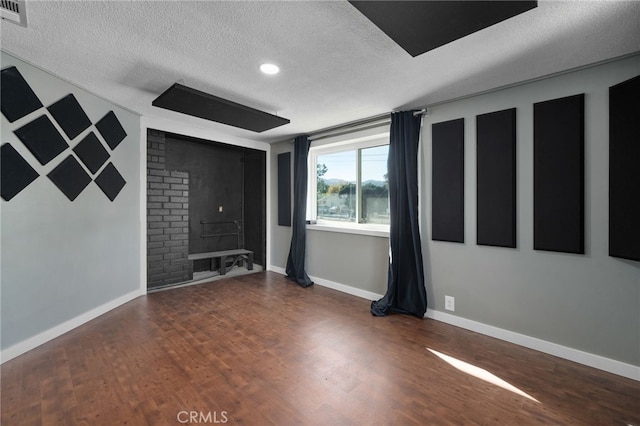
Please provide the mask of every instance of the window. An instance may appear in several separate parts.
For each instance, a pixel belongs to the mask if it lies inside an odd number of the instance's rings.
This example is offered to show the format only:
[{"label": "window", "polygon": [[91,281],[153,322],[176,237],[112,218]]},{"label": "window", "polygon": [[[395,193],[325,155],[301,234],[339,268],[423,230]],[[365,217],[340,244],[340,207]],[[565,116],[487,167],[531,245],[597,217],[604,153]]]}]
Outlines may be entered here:
[{"label": "window", "polygon": [[389,208],[387,164],[388,150],[388,134],[384,134],[357,140],[348,141],[310,148],[309,162],[308,219],[317,221],[318,225],[357,229],[373,229],[388,231],[389,221]]}]

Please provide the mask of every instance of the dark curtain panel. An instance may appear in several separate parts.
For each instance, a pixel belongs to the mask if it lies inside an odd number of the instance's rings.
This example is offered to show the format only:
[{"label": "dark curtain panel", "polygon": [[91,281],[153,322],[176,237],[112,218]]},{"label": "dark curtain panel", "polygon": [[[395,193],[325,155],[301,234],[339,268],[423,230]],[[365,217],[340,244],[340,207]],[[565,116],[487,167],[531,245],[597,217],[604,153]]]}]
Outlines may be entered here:
[{"label": "dark curtain panel", "polygon": [[291,244],[286,266],[286,273],[288,278],[296,282],[303,287],[307,287],[313,284],[306,272],[304,267],[306,250],[306,211],[307,189],[307,160],[310,143],[308,136],[300,136],[295,138],[294,145],[294,202],[292,224],[292,235]]},{"label": "dark curtain panel", "polygon": [[414,315],[423,318],[426,311],[427,304],[421,247],[421,241],[418,224],[418,190],[417,165],[418,147],[421,124],[421,115],[415,116],[413,111],[405,111],[392,114],[388,160],[388,172],[390,207],[390,255],[388,273],[388,289],[383,298],[371,303],[371,313],[375,316],[384,316],[390,313],[398,313]]}]

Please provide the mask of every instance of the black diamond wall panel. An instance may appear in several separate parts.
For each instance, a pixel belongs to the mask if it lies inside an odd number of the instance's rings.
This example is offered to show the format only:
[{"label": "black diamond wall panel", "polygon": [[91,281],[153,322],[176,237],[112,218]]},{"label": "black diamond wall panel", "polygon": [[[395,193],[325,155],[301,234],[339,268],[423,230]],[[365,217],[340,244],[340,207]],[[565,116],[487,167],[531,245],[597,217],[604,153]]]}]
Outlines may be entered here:
[{"label": "black diamond wall panel", "polygon": [[609,244],[609,254],[616,257],[640,261],[640,76],[638,76],[609,88]]},{"label": "black diamond wall panel", "polygon": [[91,172],[94,175],[99,169],[109,158],[109,154],[93,132],[90,132],[85,138],[72,149],[80,159]]},{"label": "black diamond wall panel", "polygon": [[504,247],[516,248],[516,108],[476,116],[477,170],[477,244]]},{"label": "black diamond wall panel", "polygon": [[534,249],[561,252],[584,254],[584,94],[572,96],[534,104]]},{"label": "black diamond wall panel", "polygon": [[0,101],[2,113],[7,119],[11,123],[42,107],[43,105],[16,67],[13,66],[0,71],[1,81],[0,83],[1,91]]},{"label": "black diamond wall panel", "polygon": [[48,174],[49,179],[65,194],[70,201],[74,201],[78,195],[82,192],[91,181],[92,180],[72,154],[65,159],[59,165]]},{"label": "black diamond wall panel", "polygon": [[111,111],[98,121],[95,125],[109,147],[113,150],[124,140],[127,135],[124,129],[113,111]]},{"label": "black diamond wall panel", "polygon": [[39,175],[28,163],[9,143],[2,144],[0,155],[0,186],[2,198],[6,201],[10,200],[35,180]]},{"label": "black diamond wall panel", "polygon": [[43,115],[14,131],[17,136],[42,165],[46,164],[61,153],[68,148],[68,144],[60,134],[48,117],[49,116]]},{"label": "black diamond wall panel", "polygon": [[69,94],[47,108],[47,109],[71,141],[72,140],[91,125],[91,122],[73,94]]},{"label": "black diamond wall panel", "polygon": [[[43,114],[14,130],[15,134],[41,165],[46,165],[65,151],[70,146],[50,117],[54,120],[70,140],[75,139],[93,124],[72,92],[58,100],[47,108],[50,115]],[[92,179],[82,164],[90,171],[91,175],[96,175],[111,156],[95,132],[91,131],[72,149],[75,155],[69,155],[48,174],[49,179],[72,201],[85,189]],[[2,112],[11,123],[40,109],[43,105],[22,75],[15,66],[1,70],[1,94]],[[33,169],[27,160],[8,143],[2,146],[1,193],[3,199],[9,201],[39,176],[38,171]],[[109,147],[113,150],[127,137],[126,132],[113,111],[109,111],[94,125]],[[109,163],[96,178],[97,185],[112,202],[127,182],[113,165]]]},{"label": "black diamond wall panel", "polygon": [[176,83],[153,101],[152,105],[158,107],[217,122],[257,132],[261,132],[287,124],[290,120],[220,98]]},{"label": "black diamond wall panel", "polygon": [[432,240],[456,242],[464,242],[464,119],[457,119],[432,125]]},{"label": "black diamond wall panel", "polygon": [[105,168],[98,176],[95,180],[96,183],[108,198],[113,201],[117,196],[126,183],[124,179],[112,163],[109,163]]}]

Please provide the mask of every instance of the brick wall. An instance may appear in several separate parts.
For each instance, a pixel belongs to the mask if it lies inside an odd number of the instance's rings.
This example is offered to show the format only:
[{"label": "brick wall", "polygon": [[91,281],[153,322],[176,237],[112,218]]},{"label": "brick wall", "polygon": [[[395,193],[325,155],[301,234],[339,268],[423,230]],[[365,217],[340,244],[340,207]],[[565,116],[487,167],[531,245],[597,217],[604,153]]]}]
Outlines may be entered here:
[{"label": "brick wall", "polygon": [[189,176],[187,172],[165,170],[165,132],[149,129],[147,136],[147,284],[148,288],[156,287],[191,280],[193,276],[190,263],[187,258],[189,245]]}]

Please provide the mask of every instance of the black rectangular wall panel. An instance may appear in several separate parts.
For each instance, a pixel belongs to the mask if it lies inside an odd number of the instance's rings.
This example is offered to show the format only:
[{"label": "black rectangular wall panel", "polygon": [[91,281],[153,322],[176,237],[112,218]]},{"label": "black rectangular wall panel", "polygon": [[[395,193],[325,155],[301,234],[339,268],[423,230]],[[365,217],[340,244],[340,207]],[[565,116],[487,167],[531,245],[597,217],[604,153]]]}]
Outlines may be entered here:
[{"label": "black rectangular wall panel", "polygon": [[505,0],[497,1],[456,1],[452,0],[440,1],[372,1],[350,1],[350,3],[412,56],[416,56],[461,38],[537,7],[537,1],[518,0],[514,1]]},{"label": "black rectangular wall panel", "polygon": [[631,79],[609,88],[609,247],[609,255],[632,260],[640,261],[640,76]]},{"label": "black rectangular wall panel", "polygon": [[152,105],[158,107],[217,122],[256,132],[261,132],[290,123],[288,119],[280,117],[203,92],[176,83],[153,101]]},{"label": "black rectangular wall panel", "polygon": [[456,242],[464,242],[464,118],[432,124],[432,240]]},{"label": "black rectangular wall panel", "polygon": [[278,225],[283,226],[291,226],[291,157],[291,153],[289,152],[278,154],[278,213]]},{"label": "black rectangular wall panel", "polygon": [[477,142],[477,244],[504,247],[516,247],[516,108],[476,116]]},{"label": "black rectangular wall panel", "polygon": [[584,254],[584,94],[572,96],[534,104],[534,249],[561,252]]}]

